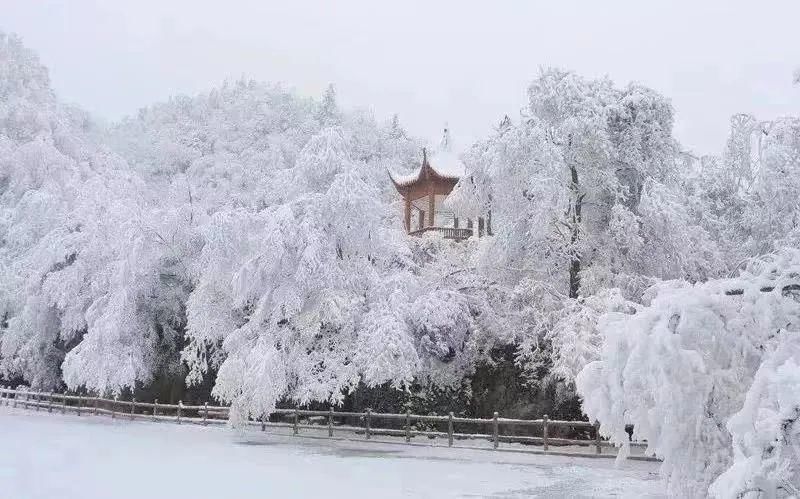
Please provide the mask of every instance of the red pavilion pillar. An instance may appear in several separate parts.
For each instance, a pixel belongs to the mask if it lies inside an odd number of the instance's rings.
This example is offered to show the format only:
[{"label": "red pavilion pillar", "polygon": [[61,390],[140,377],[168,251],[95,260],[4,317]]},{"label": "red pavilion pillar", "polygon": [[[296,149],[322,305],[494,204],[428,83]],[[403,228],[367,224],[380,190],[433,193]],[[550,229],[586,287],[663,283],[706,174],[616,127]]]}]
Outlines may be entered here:
[{"label": "red pavilion pillar", "polygon": [[435,223],[435,197],[434,182],[429,180],[428,193],[428,203],[429,207],[428,214],[428,226],[434,227]]},{"label": "red pavilion pillar", "polygon": [[405,227],[408,234],[411,230],[411,205],[410,192],[407,192],[405,197],[404,218]]}]

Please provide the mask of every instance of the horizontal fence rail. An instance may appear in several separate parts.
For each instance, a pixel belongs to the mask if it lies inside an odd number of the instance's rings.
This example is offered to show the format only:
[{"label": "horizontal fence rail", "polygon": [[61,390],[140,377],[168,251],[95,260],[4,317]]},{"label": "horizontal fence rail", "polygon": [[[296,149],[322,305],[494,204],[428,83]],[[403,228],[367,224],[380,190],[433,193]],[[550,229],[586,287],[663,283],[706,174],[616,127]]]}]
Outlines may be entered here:
[{"label": "horizontal fence rail", "polygon": [[[300,436],[300,430],[327,430],[327,436],[332,439],[337,432],[351,432],[370,440],[375,436],[404,437],[406,444],[414,437],[438,438],[447,439],[448,447],[453,447],[455,440],[484,440],[497,450],[501,443],[516,443],[540,446],[543,452],[562,455],[602,457],[616,457],[615,453],[603,453],[603,447],[615,447],[612,443],[601,438],[598,424],[585,421],[552,420],[546,415],[541,419],[534,420],[501,418],[496,411],[491,419],[456,417],[452,412],[445,416],[402,413],[353,412],[337,411],[332,407],[327,410],[275,409],[271,414],[284,420],[280,422],[269,421],[267,417],[259,421],[247,420],[247,425],[262,428],[282,428],[291,429],[293,435]],[[213,424],[227,424],[229,417],[229,407],[204,404],[200,405],[164,404],[155,399],[152,403],[137,401],[134,397],[130,400],[23,390],[0,387],[0,405],[53,412],[110,416],[114,419],[165,421],[206,425]],[[591,437],[582,439],[551,437],[552,431],[561,429],[587,430]],[[540,429],[541,436],[514,435],[501,432],[501,428],[535,427]],[[562,452],[550,450],[550,446],[585,446],[595,452]],[[473,432],[454,431],[455,424],[483,428],[484,432]],[[446,431],[415,428],[414,423],[441,425]],[[400,423],[401,428],[387,428],[374,425],[380,421]],[[627,459],[655,461],[655,457],[636,455]],[[344,424],[342,419],[358,420],[357,426]],[[645,442],[629,442],[632,447],[647,447]]]}]

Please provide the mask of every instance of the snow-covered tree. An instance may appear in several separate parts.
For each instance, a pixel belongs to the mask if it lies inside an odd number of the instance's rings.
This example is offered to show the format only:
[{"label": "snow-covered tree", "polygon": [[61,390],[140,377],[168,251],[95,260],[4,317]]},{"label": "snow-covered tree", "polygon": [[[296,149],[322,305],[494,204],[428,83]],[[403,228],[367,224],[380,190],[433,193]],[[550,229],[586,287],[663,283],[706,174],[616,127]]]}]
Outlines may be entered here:
[{"label": "snow-covered tree", "polygon": [[73,312],[56,290],[50,288],[56,276],[71,272],[77,260],[77,250],[85,240],[83,220],[73,215],[84,200],[91,183],[96,177],[113,173],[120,161],[115,156],[93,145],[89,139],[92,129],[86,114],[58,103],[50,87],[47,71],[17,37],[0,34],[0,158],[0,317],[4,318],[0,327],[0,368],[6,377],[24,376],[36,387],[52,388],[60,384],[60,365],[69,346],[73,345],[85,327],[85,322]]},{"label": "snow-covered tree", "polygon": [[197,381],[210,366],[219,368],[214,394],[231,403],[240,418],[258,417],[272,410],[278,401],[285,397],[303,405],[316,400],[338,403],[361,382],[374,386],[389,382],[398,387],[423,377],[440,384],[457,384],[474,365],[481,342],[479,299],[464,291],[424,284],[431,271],[419,272],[420,259],[412,254],[391,203],[369,183],[370,165],[353,159],[348,141],[341,129],[326,128],[307,142],[292,170],[296,188],[291,200],[255,213],[244,210],[217,213],[206,230],[206,242],[198,267],[198,287],[189,300],[188,346],[183,355],[193,369],[189,377]]},{"label": "snow-covered tree", "polygon": [[[241,81],[194,98],[182,97],[145,109],[102,134],[95,131],[83,114],[61,106],[50,90],[45,71],[16,38],[2,38],[4,59],[1,149],[2,207],[2,365],[5,375],[24,377],[41,389],[61,385],[103,392],[145,385],[165,376],[182,376],[181,359],[189,364],[191,382],[212,368],[220,370],[217,393],[247,416],[269,410],[280,396],[302,401],[339,399],[358,382],[410,381],[421,370],[409,315],[398,315],[387,293],[406,293],[386,287],[386,282],[415,283],[414,268],[386,180],[386,167],[408,160],[417,145],[401,131],[398,121],[380,126],[367,112],[341,113],[330,90],[321,104],[297,97],[280,87]],[[270,397],[247,389],[255,380],[236,376],[234,366],[245,357],[276,372],[288,354],[290,367],[261,390],[272,390]],[[385,366],[373,366],[370,345],[384,347]],[[340,124],[332,128],[318,119],[321,110]],[[124,159],[95,144],[94,139],[106,140]],[[376,318],[396,314],[398,330]],[[263,355],[248,353],[255,340]],[[274,358],[274,348],[286,353]],[[392,333],[398,342],[385,342]]]},{"label": "snow-covered tree", "polygon": [[600,318],[599,327],[603,340],[601,359],[586,366],[576,379],[586,415],[601,422],[601,432],[626,450],[629,441],[624,425],[634,424],[634,437],[648,441],[648,451],[663,458],[662,472],[667,476],[670,493],[682,497],[704,496],[716,479],[711,491],[719,497],[745,496],[748,490],[758,490],[773,498],[775,490],[782,487],[788,495],[795,494],[800,460],[798,433],[798,378],[792,370],[798,363],[797,337],[800,320],[800,253],[794,248],[751,262],[739,277],[692,284],[681,281],[665,281],[648,290],[646,306],[637,306],[636,313],[609,313]]},{"label": "snow-covered tree", "polygon": [[336,91],[333,84],[329,84],[318,107],[317,114],[317,118],[323,126],[334,126],[340,123],[341,115],[336,97]]},{"label": "snow-covered tree", "polygon": [[[476,216],[492,210],[496,236],[482,264],[516,292],[515,308],[507,312],[520,318],[521,359],[537,369],[543,363],[564,358],[567,364],[554,366],[553,371],[565,376],[576,369],[573,348],[585,349],[587,362],[600,351],[590,320],[579,327],[576,317],[592,317],[605,309],[593,297],[596,293],[611,298],[604,290],[618,287],[626,299],[639,300],[643,291],[659,278],[687,278],[695,281],[716,275],[722,267],[714,241],[687,207],[681,183],[683,165],[672,132],[672,109],[668,100],[646,88],[633,84],[618,90],[607,80],[588,80],[561,70],[547,70],[528,88],[529,104],[522,112],[522,121],[516,125],[505,119],[493,136],[475,145],[465,157],[471,174],[457,185],[450,202],[462,216]],[[565,335],[574,341],[564,342]]]}]

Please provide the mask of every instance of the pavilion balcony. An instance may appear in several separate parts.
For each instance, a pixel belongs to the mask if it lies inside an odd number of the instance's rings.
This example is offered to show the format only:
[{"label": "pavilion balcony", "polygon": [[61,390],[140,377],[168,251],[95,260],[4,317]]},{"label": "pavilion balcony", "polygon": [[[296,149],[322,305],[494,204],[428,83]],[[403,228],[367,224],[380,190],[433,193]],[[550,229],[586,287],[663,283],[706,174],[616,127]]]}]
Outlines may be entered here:
[{"label": "pavilion balcony", "polygon": [[473,228],[467,228],[445,227],[429,226],[419,229],[410,231],[408,235],[420,236],[426,233],[431,232],[440,233],[446,239],[458,240],[458,241],[467,239],[473,235]]}]

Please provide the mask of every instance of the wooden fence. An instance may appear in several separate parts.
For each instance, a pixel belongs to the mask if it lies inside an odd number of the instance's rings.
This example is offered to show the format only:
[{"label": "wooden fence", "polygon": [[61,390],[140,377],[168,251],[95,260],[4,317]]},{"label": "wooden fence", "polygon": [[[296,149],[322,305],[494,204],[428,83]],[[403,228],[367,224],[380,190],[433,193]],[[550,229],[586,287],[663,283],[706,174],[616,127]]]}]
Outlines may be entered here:
[{"label": "wooden fence", "polygon": [[[266,420],[246,422],[251,426],[260,427],[263,432],[269,427],[291,429],[294,436],[301,436],[301,430],[327,430],[327,436],[333,439],[336,432],[350,432],[370,440],[375,436],[399,437],[409,444],[414,437],[439,438],[447,439],[447,447],[453,447],[455,440],[484,440],[496,451],[502,443],[518,443],[542,447],[531,451],[562,455],[616,458],[615,452],[603,452],[603,448],[615,447],[611,443],[601,438],[597,422],[553,420],[546,415],[541,419],[532,420],[501,418],[496,411],[491,419],[457,417],[451,412],[446,416],[399,413],[352,412],[336,411],[331,407],[328,411],[296,409],[275,409],[272,414],[284,421],[276,422]],[[162,404],[156,400],[151,403],[129,400],[22,390],[0,387],[0,405],[30,409],[81,415],[106,415],[114,419],[138,419],[198,424],[227,424],[229,407],[204,404],[202,405]],[[574,439],[550,437],[550,431],[559,429],[585,430],[592,438]],[[500,431],[504,428],[530,427],[539,428],[541,436],[515,435]],[[446,431],[421,430],[415,427],[414,423],[446,425]],[[588,448],[588,452],[559,451],[550,446],[579,446]],[[455,432],[455,425],[483,428],[484,432]],[[630,455],[629,460],[657,460],[656,458],[643,455]],[[375,422],[394,422],[394,428],[375,426]],[[357,420],[359,425],[346,425],[343,420]],[[631,442],[632,447],[646,447],[645,443]]]}]

